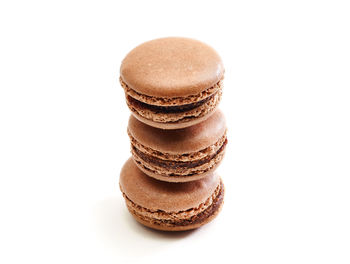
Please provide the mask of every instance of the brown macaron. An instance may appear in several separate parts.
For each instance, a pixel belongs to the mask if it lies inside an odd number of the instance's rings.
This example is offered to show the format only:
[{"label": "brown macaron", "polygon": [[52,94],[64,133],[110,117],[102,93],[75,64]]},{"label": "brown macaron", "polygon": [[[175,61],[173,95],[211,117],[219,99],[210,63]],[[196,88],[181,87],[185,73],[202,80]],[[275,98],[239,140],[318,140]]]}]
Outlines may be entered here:
[{"label": "brown macaron", "polygon": [[125,91],[127,104],[134,116],[141,121],[151,126],[166,129],[174,129],[187,127],[203,121],[211,115],[220,102],[223,84],[224,68],[221,59],[214,49],[199,41],[187,38],[169,37],[146,42],[133,49],[123,60],[120,69],[120,82]]},{"label": "brown macaron", "polygon": [[220,163],[223,159],[227,142],[226,131],[226,125],[224,116],[220,110],[216,110],[209,118],[202,122],[193,126],[185,128],[172,130],[165,130],[149,126],[141,122],[131,115],[128,126],[128,132],[131,142],[131,150],[133,158],[140,169],[148,175],[159,180],[170,182],[184,182],[196,180],[204,177],[212,172]]},{"label": "brown macaron", "polygon": [[194,229],[199,227],[209,222],[216,217],[222,207],[224,198],[224,186],[220,177],[216,174],[211,174],[207,177],[201,180],[184,183],[172,183],[159,181],[149,177],[139,170],[132,159],[130,158],[124,165],[121,171],[119,185],[125,199],[128,210],[137,221],[146,226],[155,229],[167,231],[180,231]]}]

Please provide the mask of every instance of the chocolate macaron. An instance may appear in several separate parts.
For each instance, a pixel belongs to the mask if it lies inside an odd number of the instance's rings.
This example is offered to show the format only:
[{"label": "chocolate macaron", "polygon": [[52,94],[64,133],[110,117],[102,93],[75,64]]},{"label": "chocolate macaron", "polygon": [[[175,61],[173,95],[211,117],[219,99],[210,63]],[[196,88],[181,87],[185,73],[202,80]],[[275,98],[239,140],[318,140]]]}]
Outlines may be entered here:
[{"label": "chocolate macaron", "polygon": [[220,110],[216,110],[209,118],[202,122],[192,126],[180,129],[169,130],[165,130],[149,126],[139,121],[133,116],[130,117],[128,125],[128,132],[131,142],[131,150],[133,158],[140,169],[148,175],[159,180],[170,182],[186,182],[200,179],[211,173],[220,163],[224,157],[225,149],[227,143],[225,118],[223,114]]},{"label": "chocolate macaron", "polygon": [[166,129],[174,129],[187,127],[207,119],[213,112],[220,102],[223,84],[224,68],[221,59],[214,49],[199,41],[187,38],[169,37],[145,42],[134,49],[124,58],[120,70],[120,82],[125,91],[127,104],[134,116],[141,121],[151,126]]},{"label": "chocolate macaron", "polygon": [[129,211],[136,220],[142,224],[151,228],[167,231],[178,231],[194,229],[199,227],[209,222],[216,217],[223,205],[224,193],[224,186],[220,177],[216,174],[211,174],[207,177],[201,180],[183,183],[172,183],[159,181],[149,177],[139,170],[131,158],[124,164],[121,171],[119,184]]}]

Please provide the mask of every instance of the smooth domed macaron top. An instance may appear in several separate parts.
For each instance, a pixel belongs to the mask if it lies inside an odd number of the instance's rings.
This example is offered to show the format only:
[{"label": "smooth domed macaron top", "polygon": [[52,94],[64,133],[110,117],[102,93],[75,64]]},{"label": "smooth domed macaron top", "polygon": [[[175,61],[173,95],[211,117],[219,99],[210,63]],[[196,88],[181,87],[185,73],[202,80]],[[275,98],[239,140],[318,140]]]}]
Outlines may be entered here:
[{"label": "smooth domed macaron top", "polygon": [[223,78],[224,68],[220,57],[214,49],[202,42],[188,38],[172,37],[164,38],[152,40],[139,45],[126,55],[122,63],[120,70],[120,74],[123,81],[132,89],[139,93],[150,96],[161,97],[184,97],[190,95],[195,95],[211,87],[216,83]]},{"label": "smooth domed macaron top", "polygon": [[226,124],[224,116],[220,110],[216,110],[209,118],[202,122],[192,126],[180,129],[166,130],[152,127],[141,122],[133,116],[130,116],[128,126],[128,131],[136,141],[146,147],[162,152],[174,154],[181,154],[195,152],[202,150],[212,145],[222,138],[226,131]]},{"label": "smooth domed macaron top", "polygon": [[122,168],[119,181],[122,192],[133,202],[138,205],[151,210],[162,210],[166,212],[178,212],[197,207],[208,199],[214,192],[220,181],[218,174],[211,174],[203,179],[185,183],[172,183],[156,180],[144,174],[135,164],[131,157],[129,158]]}]

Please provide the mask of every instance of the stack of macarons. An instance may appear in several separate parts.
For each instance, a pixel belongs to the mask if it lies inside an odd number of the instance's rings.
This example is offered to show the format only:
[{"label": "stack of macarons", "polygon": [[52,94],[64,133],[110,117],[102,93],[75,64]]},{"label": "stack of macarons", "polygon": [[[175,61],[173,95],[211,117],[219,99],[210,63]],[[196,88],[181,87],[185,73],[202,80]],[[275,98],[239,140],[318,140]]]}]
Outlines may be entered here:
[{"label": "stack of macarons", "polygon": [[125,92],[126,101],[131,113],[127,130],[130,139],[132,157],[127,160],[121,171],[119,185],[129,211],[136,220],[144,225],[155,229],[169,231],[179,231],[197,228],[214,219],[222,207],[224,196],[224,184],[215,170],[223,159],[227,142],[225,118],[222,112],[217,108],[222,95],[224,71],[222,62],[216,51],[204,43],[191,39],[170,37],[145,42],[129,52],[122,62],[120,73],[120,82]]}]

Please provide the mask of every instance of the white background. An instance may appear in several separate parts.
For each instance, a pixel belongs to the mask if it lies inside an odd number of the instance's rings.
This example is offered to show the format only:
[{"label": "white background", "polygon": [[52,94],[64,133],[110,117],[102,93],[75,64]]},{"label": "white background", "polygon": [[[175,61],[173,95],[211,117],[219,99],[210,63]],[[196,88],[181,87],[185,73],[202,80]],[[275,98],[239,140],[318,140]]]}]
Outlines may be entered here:
[{"label": "white background", "polygon": [[[350,263],[350,10],[348,1],[138,1],[0,1],[0,263],[141,263],[201,263],[225,260],[231,263]],[[126,129],[129,113],[118,81],[120,62],[129,50],[147,40],[167,36],[182,36],[196,38],[213,46],[222,57],[226,68],[224,95],[221,108],[226,115],[229,129],[229,143],[225,160],[219,170],[227,186],[224,210],[214,222],[194,232],[171,234],[153,231],[140,226],[129,216],[118,188],[119,171],[130,154]]]}]

